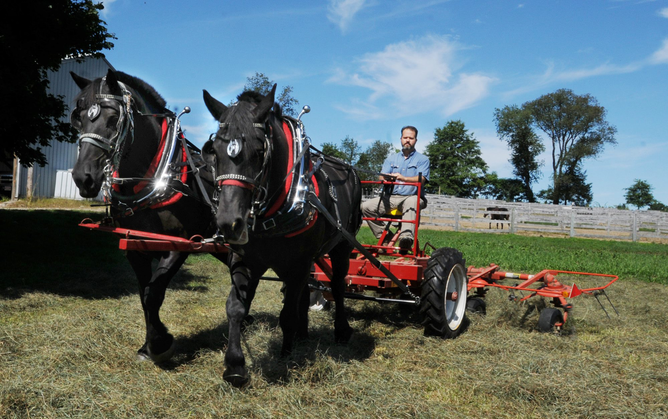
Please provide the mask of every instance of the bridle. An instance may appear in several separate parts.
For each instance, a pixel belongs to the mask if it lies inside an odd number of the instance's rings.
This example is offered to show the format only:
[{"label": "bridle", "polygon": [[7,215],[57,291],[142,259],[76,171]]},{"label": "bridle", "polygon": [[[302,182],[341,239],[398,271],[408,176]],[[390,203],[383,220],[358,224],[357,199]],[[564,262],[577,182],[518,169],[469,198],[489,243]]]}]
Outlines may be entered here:
[{"label": "bridle", "polygon": [[[212,165],[216,187],[216,195],[213,200],[218,202],[218,197],[223,186],[234,186],[250,190],[252,194],[250,214],[249,217],[254,221],[257,216],[265,211],[267,203],[267,187],[273,148],[273,130],[269,122],[264,124],[260,123],[252,123],[253,128],[261,130],[264,135],[264,139],[263,162],[260,171],[252,178],[236,173],[227,173],[216,176],[216,164]],[[236,138],[227,139],[223,138],[219,138],[219,140],[228,144],[227,149],[227,154],[231,159],[235,159],[241,152],[246,142],[245,134],[242,134],[240,139]],[[219,128],[229,127],[231,123],[223,122],[219,122]]]},{"label": "bridle", "polygon": [[[91,132],[81,132],[78,138],[80,148],[83,143],[89,143],[107,152],[111,153],[110,160],[116,166],[120,158],[120,152],[129,134],[131,142],[134,141],[134,125],[133,98],[131,92],[120,80],[117,84],[121,87],[122,95],[104,94],[102,90],[106,80],[106,76],[101,79],[99,88],[99,92],[95,94],[96,102],[88,109],[87,116],[91,121],[95,121],[99,116],[101,112],[102,105],[111,105],[112,108],[118,108],[119,117],[114,134],[109,139],[98,134]],[[79,111],[76,108],[73,113]]]}]

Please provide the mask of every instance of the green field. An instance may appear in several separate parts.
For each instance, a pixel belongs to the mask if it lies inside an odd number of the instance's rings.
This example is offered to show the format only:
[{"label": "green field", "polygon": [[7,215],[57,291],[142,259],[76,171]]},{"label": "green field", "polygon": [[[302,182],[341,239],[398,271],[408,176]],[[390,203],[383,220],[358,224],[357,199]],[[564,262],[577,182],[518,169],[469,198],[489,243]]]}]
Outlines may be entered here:
[{"label": "green field", "polygon": [[[164,366],[135,362],[134,353],[143,342],[144,325],[134,277],[112,235],[84,230],[75,225],[84,217],[99,218],[101,214],[72,211],[34,211],[0,210],[1,239],[0,244],[0,417],[287,417],[598,417],[664,417],[668,415],[668,308],[668,245],[420,230],[420,243],[460,248],[469,265],[483,266],[495,262],[508,271],[534,273],[546,268],[616,274],[621,278],[608,292],[620,315],[608,319],[594,298],[580,297],[572,300],[575,307],[562,335],[541,334],[534,330],[543,301],[533,298],[522,304],[508,301],[507,291],[490,290],[487,317],[472,315],[469,329],[454,341],[423,337],[417,313],[393,305],[347,300],[354,335],[349,345],[334,344],[331,312],[312,312],[309,340],[298,343],[290,358],[280,358],[281,333],[277,323],[281,305],[280,283],[262,282],[251,310],[257,321],[246,330],[242,341],[253,376],[250,388],[235,390],[222,379],[227,323],[224,304],[230,287],[227,268],[208,255],[192,256],[170,285],[161,314],[177,341],[177,355]],[[362,229],[359,238],[370,241],[369,230]]]}]

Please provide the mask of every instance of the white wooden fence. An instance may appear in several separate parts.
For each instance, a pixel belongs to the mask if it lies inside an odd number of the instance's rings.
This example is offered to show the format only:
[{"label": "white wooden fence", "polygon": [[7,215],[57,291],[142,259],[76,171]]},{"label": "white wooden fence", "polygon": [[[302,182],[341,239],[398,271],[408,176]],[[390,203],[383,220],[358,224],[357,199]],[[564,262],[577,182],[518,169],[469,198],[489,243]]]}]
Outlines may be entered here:
[{"label": "white wooden fence", "polygon": [[[440,195],[427,195],[428,204],[421,214],[421,226],[458,231],[514,234],[522,232],[529,232],[551,236],[575,237],[641,241],[668,241],[668,213],[657,211],[638,211],[543,204],[515,203],[493,200],[456,198]],[[509,220],[493,220],[484,214],[508,214]],[[494,211],[487,211],[492,207],[506,208],[508,212]]]}]

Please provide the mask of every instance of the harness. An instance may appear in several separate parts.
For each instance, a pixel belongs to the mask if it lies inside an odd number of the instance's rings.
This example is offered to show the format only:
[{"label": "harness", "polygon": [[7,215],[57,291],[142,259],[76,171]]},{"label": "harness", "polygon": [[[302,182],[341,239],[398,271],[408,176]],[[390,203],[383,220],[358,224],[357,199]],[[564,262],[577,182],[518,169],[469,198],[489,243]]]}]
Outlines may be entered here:
[{"label": "harness", "polygon": [[[290,237],[297,235],[311,228],[316,222],[318,213],[314,207],[306,204],[306,194],[312,192],[318,195],[320,189],[315,177],[314,166],[310,158],[308,139],[305,134],[303,124],[299,119],[284,116],[281,125],[286,138],[289,156],[286,175],[282,182],[283,186],[279,188],[269,197],[267,188],[268,178],[272,162],[273,144],[273,130],[270,124],[253,123],[253,128],[262,130],[264,135],[264,154],[262,168],[253,179],[240,174],[224,174],[216,176],[217,194],[224,185],[231,185],[251,190],[253,194],[248,223],[251,234],[256,238],[262,238],[279,236]],[[240,139],[222,140],[228,142],[227,152],[230,157],[236,157],[245,143],[245,136]],[[221,129],[229,123],[219,123]]]},{"label": "harness", "polygon": [[[175,203],[184,195],[189,195],[192,191],[186,183],[189,171],[194,173],[202,195],[211,207],[210,202],[199,175],[199,170],[206,166],[202,158],[196,163],[193,154],[197,155],[201,152],[186,139],[181,129],[179,118],[185,113],[190,113],[190,108],[186,107],[178,116],[171,112],[148,115],[162,118],[162,133],[157,152],[143,177],[122,178],[118,176],[121,158],[129,140],[131,145],[134,141],[134,113],[143,115],[136,107],[131,90],[119,80],[122,95],[103,94],[102,90],[107,78],[103,77],[100,83],[99,91],[95,96],[97,102],[90,107],[87,116],[92,122],[100,116],[102,104],[118,109],[119,117],[114,134],[109,138],[90,132],[84,132],[79,135],[79,149],[83,143],[89,143],[111,154],[105,163],[104,171],[105,179],[102,186],[104,202],[122,208],[122,215],[132,215],[137,210],[147,208],[159,208]],[[120,186],[127,183],[136,183],[130,195],[122,195]]]}]

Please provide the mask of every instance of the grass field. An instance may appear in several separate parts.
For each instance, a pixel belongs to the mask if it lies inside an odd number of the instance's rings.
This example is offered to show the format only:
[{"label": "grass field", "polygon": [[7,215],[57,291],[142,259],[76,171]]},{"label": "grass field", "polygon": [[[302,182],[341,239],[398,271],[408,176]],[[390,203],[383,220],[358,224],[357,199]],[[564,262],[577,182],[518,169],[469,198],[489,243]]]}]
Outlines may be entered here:
[{"label": "grass field", "polygon": [[[280,283],[263,281],[251,309],[257,321],[245,331],[243,343],[252,374],[251,387],[237,391],[222,380],[227,324],[224,305],[230,288],[227,268],[208,255],[193,255],[170,285],[161,314],[177,341],[177,355],[163,367],[135,361],[134,353],[143,342],[144,325],[134,277],[113,236],[81,229],[75,225],[84,217],[99,218],[101,214],[76,211],[34,211],[0,210],[0,417],[146,417],[180,418],[185,417],[447,417],[668,417],[668,286],[668,245],[431,231],[421,230],[421,243],[460,248],[470,265],[482,266],[493,262],[510,271],[533,273],[546,268],[619,274],[621,280],[611,286],[608,292],[620,315],[608,319],[594,298],[581,297],[571,300],[576,305],[562,335],[540,334],[535,329],[542,300],[532,298],[522,305],[508,301],[508,292],[490,290],[487,317],[472,315],[469,329],[454,341],[423,337],[417,313],[393,305],[347,300],[354,335],[348,346],[334,343],[331,312],[311,312],[310,340],[299,342],[290,358],[280,358],[281,333],[277,323],[281,305]],[[361,230],[360,238],[370,240],[368,229]]]}]

